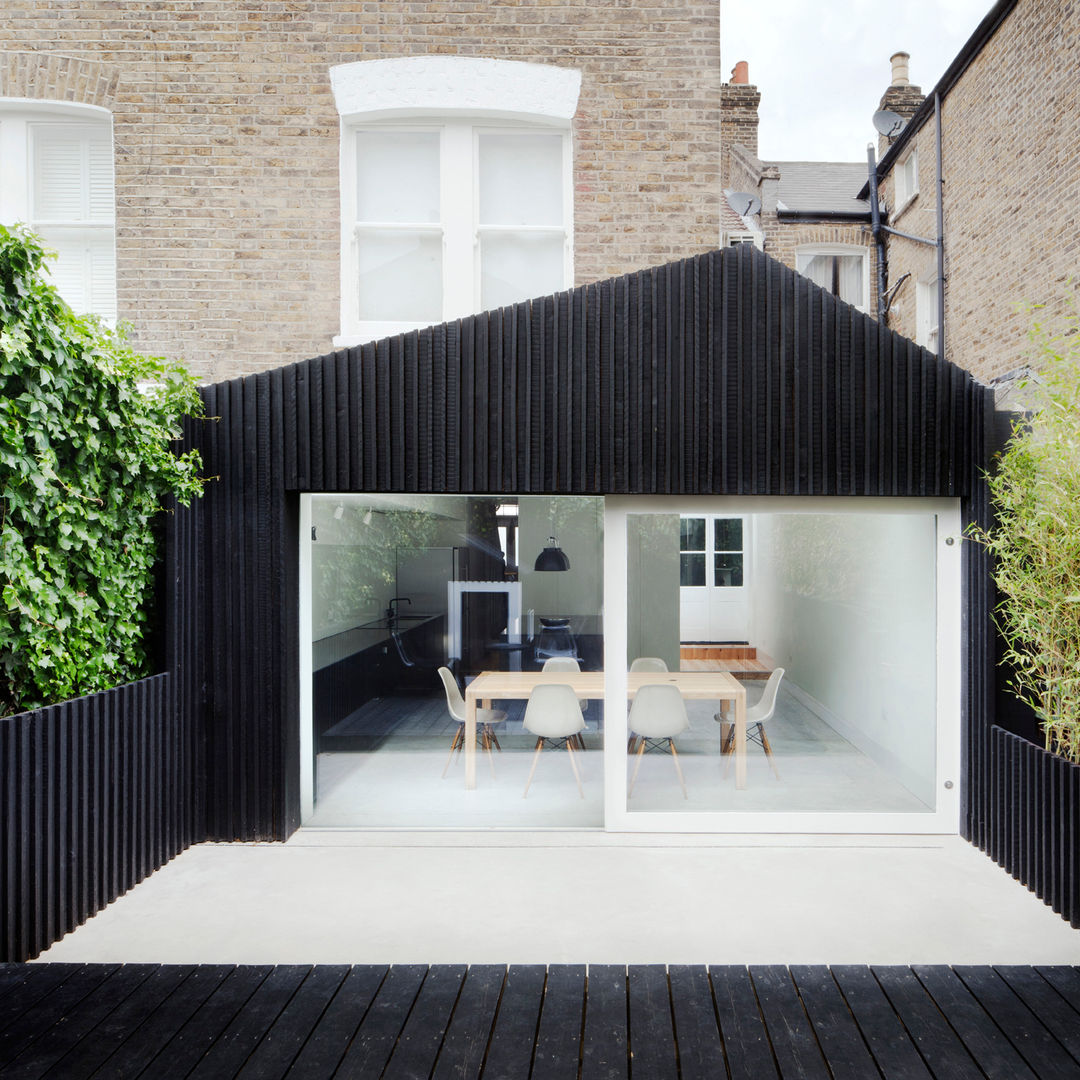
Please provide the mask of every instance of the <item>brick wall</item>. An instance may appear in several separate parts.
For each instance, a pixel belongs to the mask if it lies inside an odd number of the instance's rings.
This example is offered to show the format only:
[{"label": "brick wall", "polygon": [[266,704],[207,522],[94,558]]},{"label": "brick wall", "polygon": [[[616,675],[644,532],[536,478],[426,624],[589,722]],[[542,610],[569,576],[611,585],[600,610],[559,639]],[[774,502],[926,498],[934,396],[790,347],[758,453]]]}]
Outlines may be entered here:
[{"label": "brick wall", "polygon": [[[575,166],[575,270],[577,284],[715,248],[719,229],[719,16],[716,4],[651,0],[431,0],[236,2],[232,0],[164,0],[136,7],[103,0],[7,0],[0,34],[0,95],[37,98],[58,97],[64,67],[63,100],[88,100],[71,70],[109,96],[115,130],[119,309],[135,326],[135,348],[183,359],[201,379],[216,380],[329,351],[339,327],[339,125],[327,75],[330,66],[361,60],[432,54],[487,57],[576,67],[584,73],[578,111],[573,123]],[[38,51],[45,61],[18,57]]]},{"label": "brick wall", "polygon": [[[1026,334],[1033,318],[1021,308],[1028,303],[1046,304],[1039,320],[1052,325],[1064,314],[1067,283],[1080,269],[1080,174],[1075,165],[1080,133],[1080,14],[1071,0],[1021,0],[942,102],[945,197],[947,357],[985,381],[1011,371],[1032,359]],[[934,252],[894,238],[889,243],[890,282],[909,270],[913,276],[900,290],[900,309],[890,314],[890,327],[914,335],[915,303],[910,281],[929,271]],[[932,117],[919,134],[920,196],[895,224],[905,231],[934,236],[934,125]],[[893,180],[890,175],[884,189],[891,201]]]}]

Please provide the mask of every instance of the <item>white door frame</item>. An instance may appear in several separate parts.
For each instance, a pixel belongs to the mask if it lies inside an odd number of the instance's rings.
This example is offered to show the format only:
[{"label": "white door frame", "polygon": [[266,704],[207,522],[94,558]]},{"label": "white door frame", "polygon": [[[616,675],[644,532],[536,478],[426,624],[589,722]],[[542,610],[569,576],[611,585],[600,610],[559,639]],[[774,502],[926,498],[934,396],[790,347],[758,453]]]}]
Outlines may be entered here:
[{"label": "white door frame", "polygon": [[[604,536],[604,665],[606,670],[604,771],[605,783],[605,828],[609,831],[752,833],[957,834],[960,823],[961,717],[962,527],[959,499],[936,498],[652,496],[608,496],[605,501]],[[936,514],[936,607],[937,627],[935,809],[923,813],[815,812],[652,812],[628,810],[626,793],[627,519],[631,513],[687,513]]]}]

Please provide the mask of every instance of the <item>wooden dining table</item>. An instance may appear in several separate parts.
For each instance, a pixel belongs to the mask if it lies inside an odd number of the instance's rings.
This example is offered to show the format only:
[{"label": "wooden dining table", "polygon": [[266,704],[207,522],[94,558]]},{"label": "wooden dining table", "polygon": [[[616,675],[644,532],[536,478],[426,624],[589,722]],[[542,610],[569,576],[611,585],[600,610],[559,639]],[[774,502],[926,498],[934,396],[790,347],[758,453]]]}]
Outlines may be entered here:
[{"label": "wooden dining table", "polygon": [[[605,675],[599,671],[483,671],[470,682],[465,689],[466,717],[464,737],[465,785],[468,790],[476,788],[476,715],[478,707],[491,708],[494,701],[512,699],[527,699],[537,686],[548,684],[569,685],[580,698],[603,699],[605,690]],[[626,675],[628,699],[643,685],[674,684],[686,700],[709,700],[734,705],[734,748],[736,788],[743,789],[746,785],[746,697],[744,685],[728,671],[694,671],[690,672],[631,672]]]}]

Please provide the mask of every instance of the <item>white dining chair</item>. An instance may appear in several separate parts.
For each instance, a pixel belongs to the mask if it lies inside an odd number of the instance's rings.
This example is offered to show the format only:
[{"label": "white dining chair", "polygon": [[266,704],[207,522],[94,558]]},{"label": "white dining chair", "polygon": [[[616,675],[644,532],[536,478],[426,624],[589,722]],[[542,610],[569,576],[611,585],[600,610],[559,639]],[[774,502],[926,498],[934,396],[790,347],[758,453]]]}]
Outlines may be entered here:
[{"label": "white dining chair", "polygon": [[632,672],[640,672],[663,673],[669,671],[668,665],[662,658],[656,657],[637,657],[631,663],[629,669]]},{"label": "white dining chair", "polygon": [[[444,666],[437,669],[445,690],[449,715],[458,725],[451,744],[450,751],[442,776],[445,779],[456,749],[459,753],[464,743],[464,733],[467,711],[467,707],[454,676],[450,669]],[[477,707],[476,713],[477,732],[480,737],[482,747],[487,751],[493,779],[495,775],[492,744],[501,752],[501,747],[493,729],[494,725],[505,722],[507,714],[503,711]]]},{"label": "white dining chair", "polygon": [[652,743],[655,747],[667,742],[685,799],[689,797],[673,739],[689,728],[689,719],[682,695],[677,687],[671,684],[649,684],[641,687],[636,691],[628,719],[631,740],[637,739],[636,762],[627,793],[628,799],[632,794],[647,743]]},{"label": "white dining chair", "polygon": [[[561,657],[551,657],[544,661],[542,668],[543,672],[581,672],[579,661],[571,657]],[[589,702],[587,698],[578,697],[583,714],[587,711]],[[576,738],[579,750],[586,750],[583,735],[579,734]]]},{"label": "white dining chair", "polygon": [[575,754],[576,739],[585,726],[579,699],[571,686],[563,684],[546,684],[537,686],[531,692],[525,712],[523,723],[525,729],[537,736],[536,747],[523,798],[528,794],[540,755],[547,740],[564,739],[580,796],[584,800],[584,793]]},{"label": "white dining chair", "polygon": [[[776,779],[781,778],[763,725],[775,715],[777,693],[786,669],[776,667],[770,675],[760,698],[755,704],[747,709],[746,718],[747,740],[756,742],[762,746]],[[735,735],[735,726],[728,717],[721,713],[716,713],[713,719],[725,725],[721,754],[729,755],[724,770],[724,777],[729,770]]]}]

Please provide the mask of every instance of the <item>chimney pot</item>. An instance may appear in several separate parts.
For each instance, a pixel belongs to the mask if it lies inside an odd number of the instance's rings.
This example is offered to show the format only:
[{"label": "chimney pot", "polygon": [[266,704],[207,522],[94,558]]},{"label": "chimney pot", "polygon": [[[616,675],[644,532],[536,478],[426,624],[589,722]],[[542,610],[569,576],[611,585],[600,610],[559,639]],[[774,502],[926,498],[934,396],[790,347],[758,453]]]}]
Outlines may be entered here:
[{"label": "chimney pot", "polygon": [[890,58],[892,70],[891,85],[896,86],[905,86],[909,85],[909,67],[910,53],[900,51],[893,54]]},{"label": "chimney pot", "polygon": [[731,73],[733,84],[744,85],[749,85],[748,64],[747,60],[737,62]]}]

